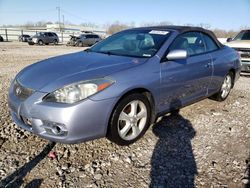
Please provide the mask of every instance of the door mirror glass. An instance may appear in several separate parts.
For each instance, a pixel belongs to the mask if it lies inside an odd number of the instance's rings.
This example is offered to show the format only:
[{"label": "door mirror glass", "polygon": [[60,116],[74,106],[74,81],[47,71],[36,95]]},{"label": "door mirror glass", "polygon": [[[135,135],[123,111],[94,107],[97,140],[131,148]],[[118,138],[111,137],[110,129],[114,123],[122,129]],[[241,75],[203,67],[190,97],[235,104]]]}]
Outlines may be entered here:
[{"label": "door mirror glass", "polygon": [[173,50],[169,52],[166,57],[168,61],[169,60],[175,60],[186,59],[187,57],[187,51],[185,50]]}]

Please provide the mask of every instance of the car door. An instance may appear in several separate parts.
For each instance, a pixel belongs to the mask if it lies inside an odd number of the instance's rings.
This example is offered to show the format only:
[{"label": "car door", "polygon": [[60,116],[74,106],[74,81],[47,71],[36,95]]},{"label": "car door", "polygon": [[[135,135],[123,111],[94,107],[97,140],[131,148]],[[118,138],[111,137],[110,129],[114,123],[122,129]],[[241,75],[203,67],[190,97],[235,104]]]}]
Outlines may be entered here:
[{"label": "car door", "polygon": [[175,106],[179,107],[190,103],[202,97],[206,96],[210,80],[212,75],[212,71],[211,56],[205,52],[205,48],[204,43],[202,36],[200,32],[186,32],[188,33],[181,34],[176,38],[170,46],[167,52],[174,50],[187,50],[187,59],[182,59],[169,61],[167,59],[161,62],[160,68],[161,76],[161,102],[160,102],[162,110]]},{"label": "car door", "polygon": [[206,50],[206,52],[210,54],[212,63],[213,65],[212,69],[213,68],[212,72],[213,74],[210,80],[207,93],[208,93],[208,95],[212,94],[217,91],[221,86],[221,82],[222,82],[224,78],[222,79],[218,79],[217,75],[221,75],[221,72],[225,72],[225,68],[224,61],[222,61],[221,51],[218,49],[220,49],[219,47],[213,39],[208,35],[204,33],[202,33],[202,36],[205,44]]},{"label": "car door", "polygon": [[87,46],[91,45],[92,38],[91,35],[86,35],[86,45],[89,45]]},{"label": "car door", "polygon": [[48,33],[43,33],[43,42],[46,43],[44,44],[49,43],[49,38]]},{"label": "car door", "polygon": [[47,33],[48,35],[48,42],[51,43],[54,41],[54,35],[51,33]]},{"label": "car door", "polygon": [[94,35],[88,35],[88,44],[90,47],[93,43],[93,40],[95,40],[93,36]]}]

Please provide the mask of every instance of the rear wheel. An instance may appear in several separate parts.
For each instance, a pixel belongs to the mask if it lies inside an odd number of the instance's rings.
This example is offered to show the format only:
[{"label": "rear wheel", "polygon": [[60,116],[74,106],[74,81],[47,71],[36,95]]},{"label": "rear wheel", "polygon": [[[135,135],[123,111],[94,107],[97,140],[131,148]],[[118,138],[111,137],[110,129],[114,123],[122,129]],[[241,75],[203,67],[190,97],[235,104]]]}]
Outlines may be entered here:
[{"label": "rear wheel", "polygon": [[38,43],[39,45],[43,45],[45,43],[41,40],[39,40]]},{"label": "rear wheel", "polygon": [[210,98],[215,100],[218,101],[224,101],[228,96],[233,86],[233,73],[231,72],[229,73],[228,73],[224,79],[224,80],[219,92],[210,97]]},{"label": "rear wheel", "polygon": [[146,96],[142,95],[144,94],[135,93],[127,96],[121,100],[115,108],[115,109],[112,115],[107,136],[108,138],[109,139],[119,145],[128,145],[133,143],[144,135],[150,123],[150,114],[151,116],[150,108],[150,104]]}]

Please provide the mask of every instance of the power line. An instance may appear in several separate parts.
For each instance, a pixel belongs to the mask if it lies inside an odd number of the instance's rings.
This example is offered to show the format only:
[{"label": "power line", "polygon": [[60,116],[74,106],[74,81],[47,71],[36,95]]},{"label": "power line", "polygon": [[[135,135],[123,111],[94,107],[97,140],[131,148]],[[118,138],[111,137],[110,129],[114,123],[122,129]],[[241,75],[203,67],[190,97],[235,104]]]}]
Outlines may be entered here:
[{"label": "power line", "polygon": [[33,13],[41,13],[54,12],[54,9],[50,9],[46,10],[38,10],[34,11],[30,10],[18,10],[14,11],[16,10],[12,11],[14,10],[10,11],[1,11],[0,13],[9,14],[13,14],[17,13],[18,14]]},{"label": "power line", "polygon": [[87,21],[87,20],[81,17],[70,12],[65,10],[66,9],[61,9],[61,11],[73,17],[83,21]]}]

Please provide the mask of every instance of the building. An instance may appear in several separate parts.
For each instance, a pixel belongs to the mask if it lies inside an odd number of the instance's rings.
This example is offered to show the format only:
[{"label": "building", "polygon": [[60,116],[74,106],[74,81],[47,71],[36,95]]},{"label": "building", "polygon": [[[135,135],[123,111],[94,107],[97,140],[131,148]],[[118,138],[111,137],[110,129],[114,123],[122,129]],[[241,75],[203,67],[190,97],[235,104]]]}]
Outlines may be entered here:
[{"label": "building", "polygon": [[83,32],[92,32],[102,36],[105,36],[106,34],[106,30],[104,28],[98,27],[89,27],[76,25],[72,25],[56,24],[48,24],[46,25],[47,31],[60,32],[60,31],[66,33],[70,33],[79,34]]}]

